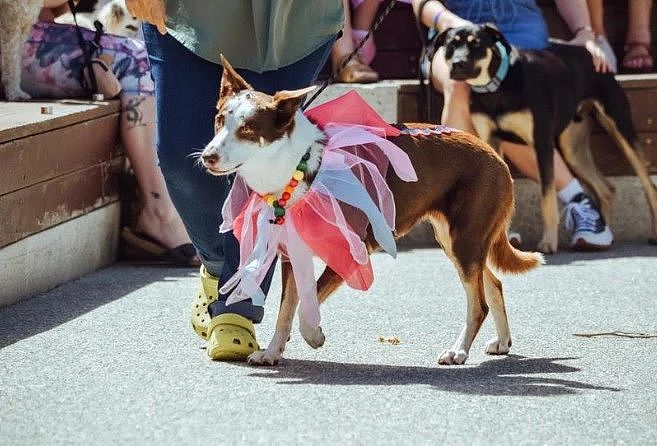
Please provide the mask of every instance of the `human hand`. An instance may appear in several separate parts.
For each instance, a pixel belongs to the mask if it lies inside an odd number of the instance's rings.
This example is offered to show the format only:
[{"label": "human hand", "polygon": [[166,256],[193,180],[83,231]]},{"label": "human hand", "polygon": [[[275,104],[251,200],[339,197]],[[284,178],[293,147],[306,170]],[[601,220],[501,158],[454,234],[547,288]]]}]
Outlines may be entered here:
[{"label": "human hand", "polygon": [[584,28],[579,30],[573,39],[568,42],[569,44],[581,46],[585,47],[588,50],[592,57],[595,71],[605,73],[614,71],[613,66],[599,42],[596,40],[595,35],[591,29],[587,28]]},{"label": "human hand", "polygon": [[164,0],[126,0],[126,5],[130,13],[135,17],[141,20],[143,20],[156,26],[158,30],[161,34],[166,34],[166,9]]}]

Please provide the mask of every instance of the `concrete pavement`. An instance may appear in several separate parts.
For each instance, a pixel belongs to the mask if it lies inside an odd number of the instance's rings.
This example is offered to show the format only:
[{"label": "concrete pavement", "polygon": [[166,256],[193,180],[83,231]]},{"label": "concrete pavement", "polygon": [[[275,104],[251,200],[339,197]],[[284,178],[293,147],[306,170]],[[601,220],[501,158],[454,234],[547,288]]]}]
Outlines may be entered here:
[{"label": "concrete pavement", "polygon": [[[197,278],[190,270],[116,265],[0,311],[0,444],[440,444],[657,444],[657,338],[577,337],[572,334],[619,330],[657,333],[657,247],[640,244],[622,244],[606,254],[562,253],[548,258],[547,265],[527,275],[502,277],[514,343],[511,357],[488,357],[482,353],[493,328],[488,320],[474,343],[468,363],[465,367],[438,367],[435,362],[442,349],[452,343],[463,323],[465,299],[454,269],[440,250],[403,251],[396,261],[382,254],[374,257],[376,281],[368,294],[342,287],[323,309],[323,328],[328,340],[322,349],[312,351],[294,330],[283,364],[273,368],[252,368],[242,364],[212,363],[205,358],[204,344],[188,326],[187,309]],[[275,279],[264,323],[258,328],[259,343],[266,344],[273,331],[281,280]],[[379,342],[379,336],[400,338],[399,345]]]}]

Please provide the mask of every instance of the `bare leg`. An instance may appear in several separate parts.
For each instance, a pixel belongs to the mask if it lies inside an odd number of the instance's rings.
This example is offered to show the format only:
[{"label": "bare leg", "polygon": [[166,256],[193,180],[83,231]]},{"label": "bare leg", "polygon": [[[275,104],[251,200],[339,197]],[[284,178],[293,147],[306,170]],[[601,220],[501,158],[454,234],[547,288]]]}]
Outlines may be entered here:
[{"label": "bare leg", "polygon": [[[364,0],[354,11],[352,24],[353,28],[352,33],[352,39],[356,47],[360,42],[365,37],[375,18],[380,4],[380,0]],[[376,55],[376,45],[374,41],[374,37],[370,36],[368,40],[362,46],[359,51],[360,61],[367,65],[371,64]]]},{"label": "bare leg", "polygon": [[652,0],[628,0],[629,14],[628,27],[626,37],[626,44],[628,44],[623,62],[624,67],[632,69],[650,69],[653,63],[653,60],[649,52],[649,48],[651,41],[650,24]]},{"label": "bare leg", "polygon": [[158,166],[155,148],[155,111],[154,98],[150,96],[122,96],[121,137],[125,149],[138,183],[142,205],[142,210],[137,223],[138,229],[156,239],[166,247],[171,248],[190,242],[189,237],[178,214],[175,209],[167,191],[163,176]]},{"label": "bare leg", "polygon": [[[370,67],[362,62],[359,55],[355,55],[352,59],[347,62],[346,66],[337,72],[338,68],[343,62],[348,55],[352,53],[355,48],[353,40],[354,36],[354,30],[352,26],[348,0],[343,0],[343,4],[345,12],[345,22],[343,28],[343,35],[334,44],[331,54],[331,60],[333,69],[337,82],[360,83],[369,83],[378,81],[378,74]],[[361,13],[361,20],[367,20],[367,15]]]},{"label": "bare leg", "polygon": [[[511,143],[504,141],[500,146],[502,152],[513,164],[517,168],[525,175],[529,178],[535,181],[539,181],[539,174],[537,164],[536,153],[532,148],[525,145]],[[555,181],[555,185],[558,191],[566,186],[574,178],[558,151],[554,150]]]},{"label": "bare leg", "polygon": [[470,89],[468,85],[463,82],[453,81],[449,76],[449,69],[444,58],[444,49],[440,48],[436,54],[432,61],[432,83],[439,91],[443,92],[444,98],[444,105],[441,120],[442,124],[449,126],[474,134],[475,132],[472,122],[469,105],[470,95]]}]

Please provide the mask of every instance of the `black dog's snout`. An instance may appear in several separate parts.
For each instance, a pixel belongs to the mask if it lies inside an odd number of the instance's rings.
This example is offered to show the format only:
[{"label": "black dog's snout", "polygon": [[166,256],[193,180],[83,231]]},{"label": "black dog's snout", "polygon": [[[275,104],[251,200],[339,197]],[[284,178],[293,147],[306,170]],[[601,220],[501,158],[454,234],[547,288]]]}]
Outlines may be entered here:
[{"label": "black dog's snout", "polygon": [[452,65],[452,69],[456,70],[463,71],[469,68],[469,64],[467,60],[456,60],[458,61],[453,61]]},{"label": "black dog's snout", "polygon": [[464,80],[469,78],[474,75],[474,64],[469,58],[465,57],[456,57],[452,59],[450,77],[456,80]]}]

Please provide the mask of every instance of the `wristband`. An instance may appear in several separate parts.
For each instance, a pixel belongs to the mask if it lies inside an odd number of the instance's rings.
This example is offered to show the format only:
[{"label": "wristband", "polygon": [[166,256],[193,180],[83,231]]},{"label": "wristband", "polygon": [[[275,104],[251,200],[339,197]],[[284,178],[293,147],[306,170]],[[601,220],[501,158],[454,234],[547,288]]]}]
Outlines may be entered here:
[{"label": "wristband", "polygon": [[432,24],[433,29],[437,30],[438,28],[438,22],[441,16],[445,11],[447,9],[442,9],[438,11],[434,16]]}]

